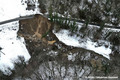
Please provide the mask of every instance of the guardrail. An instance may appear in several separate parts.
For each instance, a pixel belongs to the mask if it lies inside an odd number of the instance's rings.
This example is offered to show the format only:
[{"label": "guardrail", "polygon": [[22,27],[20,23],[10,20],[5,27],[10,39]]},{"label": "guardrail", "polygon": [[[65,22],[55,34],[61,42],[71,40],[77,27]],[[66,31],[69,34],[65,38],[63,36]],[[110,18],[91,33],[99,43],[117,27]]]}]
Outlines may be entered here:
[{"label": "guardrail", "polygon": [[[31,15],[27,16],[23,16],[12,19],[0,22],[0,25],[8,23],[14,21],[22,20],[26,19],[30,19],[34,17],[36,15]],[[79,22],[83,23],[87,23],[85,21],[71,18],[70,20],[70,18],[58,17],[57,18],[65,20],[67,19],[67,20]],[[111,28],[116,29],[120,29],[120,26],[116,27],[114,26],[104,25],[104,28]],[[100,24],[94,23],[88,23],[91,25],[102,26]],[[47,16],[41,15],[47,18],[50,18],[50,16]],[[52,17],[55,18],[55,16]]]},{"label": "guardrail", "polygon": [[34,15],[30,15],[28,16],[23,16],[12,19],[0,22],[0,25],[5,24],[11,22],[20,20],[29,19],[34,17]]}]

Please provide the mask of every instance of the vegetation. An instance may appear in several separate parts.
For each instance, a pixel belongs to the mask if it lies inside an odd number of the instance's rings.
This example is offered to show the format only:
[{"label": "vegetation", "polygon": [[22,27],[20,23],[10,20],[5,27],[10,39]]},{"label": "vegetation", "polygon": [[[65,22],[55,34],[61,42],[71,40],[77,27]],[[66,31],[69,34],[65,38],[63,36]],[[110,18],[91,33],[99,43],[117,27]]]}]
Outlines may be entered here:
[{"label": "vegetation", "polygon": [[63,18],[62,16],[58,16],[58,13],[54,12],[56,13],[53,13],[52,6],[50,6],[49,13],[49,17],[51,22],[54,22],[60,25],[62,29],[63,28],[71,29],[69,30],[73,32],[77,31],[78,26],[77,25],[75,20],[73,21],[69,18],[64,18],[66,17]]},{"label": "vegetation", "polygon": [[14,69],[12,71],[11,68],[8,68],[8,69],[10,73],[8,74],[6,74],[0,70],[0,80],[12,80],[15,76],[15,74],[20,75],[21,73],[20,74],[21,70],[23,70],[25,68],[26,64],[24,57],[20,56],[17,58],[19,59],[13,62],[14,64]]},{"label": "vegetation", "polygon": [[42,35],[42,38],[46,37],[48,35],[49,31],[46,32],[46,33]]},{"label": "vegetation", "polygon": [[[85,33],[81,36],[95,35],[94,40],[96,36],[98,39],[99,34],[103,37],[100,39],[108,40],[109,38],[109,40],[116,50],[116,46],[118,46],[117,50],[118,49],[119,49],[120,45],[119,46],[120,40],[120,33],[116,32],[113,32],[109,30],[104,31],[104,33],[102,32],[106,24],[106,23],[113,26],[119,26],[120,20],[120,4],[119,6],[120,1],[118,0],[91,0],[91,2],[90,2],[87,0],[64,0],[65,2],[68,1],[68,3],[63,4],[62,1],[60,4],[61,8],[57,8],[56,12],[52,9],[54,8],[53,5],[50,5],[49,10],[49,15],[50,21],[55,23],[59,24],[61,28],[68,29],[73,33],[77,31],[78,30],[77,21],[72,19],[77,17],[77,19],[80,19],[84,24],[84,29],[81,29],[81,34],[83,30],[83,33]],[[84,76],[87,72],[87,76],[89,76],[91,73],[96,75],[97,73],[101,76],[102,75],[98,73],[102,73],[105,76],[111,75],[113,71],[116,75],[118,73],[114,72],[114,69],[120,70],[119,68],[120,66],[120,62],[119,60],[120,56],[117,56],[117,59],[115,59],[115,58],[110,61],[103,58],[101,58],[101,56],[96,55],[96,53],[91,51],[85,50],[87,49],[76,48],[65,46],[64,46],[60,42],[55,45],[50,46],[50,49],[49,49],[48,44],[46,48],[44,45],[42,49],[42,47],[39,47],[39,49],[34,49],[33,52],[36,55],[32,61],[37,65],[40,64],[38,67],[43,67],[43,69],[41,71],[36,69],[37,70],[32,70],[34,71],[33,74],[38,77],[38,80],[42,79],[42,77],[45,73],[45,77],[49,77],[49,78],[49,79],[56,76],[58,74],[55,74],[55,70],[58,70],[60,77],[65,77],[70,75],[68,73],[70,68],[76,71],[74,71],[74,76],[79,78],[79,74],[81,73],[83,69],[85,70],[83,74]],[[73,4],[81,3],[81,1],[83,1],[83,5],[82,8],[77,8],[78,12],[75,15],[71,12],[68,13],[72,16],[68,18],[68,16],[63,17],[60,15],[65,15],[64,14],[64,12],[67,11],[66,4],[71,8],[71,7],[69,6]],[[15,66],[15,69],[10,71],[14,74],[17,73],[17,75],[21,75],[22,74],[20,70],[23,70],[26,66],[26,64],[23,57],[19,57],[19,58],[18,62],[14,62]],[[0,79],[4,80],[8,80],[12,79],[12,76],[13,75],[9,76],[4,75],[2,71],[0,71]],[[87,30],[89,26],[87,26],[91,23],[95,24],[99,24],[100,28],[95,31],[95,28],[90,29],[92,30]],[[71,55],[73,55],[76,54],[75,59],[75,61],[69,60],[67,59],[69,53],[75,53]],[[42,38],[46,37],[48,35],[49,31],[46,32],[46,33],[42,35]],[[113,54],[118,54],[119,52],[119,50],[113,51]],[[65,68],[65,74],[63,73],[62,72],[62,68]],[[57,51],[58,55],[54,55],[53,53]],[[95,59],[93,63],[92,65],[91,59]],[[89,53],[90,54],[90,58],[85,58],[88,57]],[[55,50],[51,47],[55,46]],[[51,73],[51,77],[47,72]],[[98,62],[99,58],[101,61],[102,62]],[[63,13],[63,14],[59,15],[60,12]],[[61,11],[63,8],[65,11]],[[62,0],[55,0],[57,1],[61,1]],[[42,0],[40,0],[38,1],[42,2]],[[42,46],[41,43],[40,46]],[[51,50],[52,48],[52,51],[49,51]],[[36,61],[36,62],[33,61],[37,60]],[[89,67],[88,68],[88,69],[85,68]],[[64,76],[61,75],[64,74]],[[56,5],[58,4],[53,4]],[[47,54],[49,53],[50,55]],[[53,55],[55,56],[50,56]],[[78,17],[77,15],[78,13]],[[43,50],[44,48],[44,52]],[[44,72],[43,70],[44,68]]]}]

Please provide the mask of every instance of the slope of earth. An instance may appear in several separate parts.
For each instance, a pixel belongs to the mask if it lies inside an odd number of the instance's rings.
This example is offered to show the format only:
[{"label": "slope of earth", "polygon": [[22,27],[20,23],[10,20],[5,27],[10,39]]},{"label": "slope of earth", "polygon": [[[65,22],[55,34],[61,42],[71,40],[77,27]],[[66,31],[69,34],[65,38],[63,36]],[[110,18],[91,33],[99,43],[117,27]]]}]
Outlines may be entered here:
[{"label": "slope of earth", "polygon": [[[119,58],[119,56],[114,56],[114,58],[112,54],[110,57],[110,60],[101,55],[98,54],[94,51],[87,49],[79,47],[76,47],[71,45],[69,46],[60,41],[59,40],[57,36],[52,32],[54,32],[58,33],[59,31],[63,29],[64,28],[60,28],[60,29],[56,31],[56,24],[58,28],[61,25],[54,23],[52,23],[49,21],[44,17],[40,15],[39,14],[39,18],[37,14],[37,18],[23,20],[24,21],[20,21],[20,29],[17,33],[25,38],[27,48],[32,57],[31,58],[29,61],[28,65],[25,64],[24,67],[21,68],[17,66],[15,71],[12,71],[16,74],[13,74],[14,78],[14,80],[24,79],[27,80],[27,79],[32,80],[41,80],[41,79],[45,80],[49,79],[58,80],[69,80],[69,79],[73,80],[80,79],[85,80],[86,78],[86,76],[118,76],[120,73],[115,71],[119,71],[119,62],[118,60],[116,64],[113,62],[116,61],[115,58]],[[41,35],[42,36],[34,36],[34,35],[36,32],[37,30],[37,34]],[[44,25],[47,23],[51,24],[50,29],[49,27],[48,29],[49,25]],[[42,33],[42,31],[47,32],[48,30],[49,28],[49,32],[47,34],[45,33]],[[34,19],[38,20],[38,23],[34,23],[34,20]],[[27,30],[29,26],[30,28],[31,29],[27,32],[26,33],[26,28]],[[33,22],[32,24],[36,24],[38,25],[31,26],[31,21],[32,22]],[[50,41],[53,43],[49,44],[49,42]],[[38,30],[40,27],[42,30]],[[44,37],[43,35],[45,34],[46,34]],[[73,34],[76,35],[76,33]],[[41,20],[38,19],[40,18]],[[21,70],[22,68],[22,72]]]},{"label": "slope of earth", "polygon": [[[87,80],[87,76],[114,76],[119,77],[120,75],[120,62],[119,60],[120,56],[119,54],[120,50],[120,46],[119,41],[120,43],[119,36],[119,30],[104,29],[102,30],[93,25],[87,25],[90,27],[83,27],[86,25],[81,23],[77,23],[79,29],[77,31],[73,31],[73,32],[67,27],[66,29],[64,25],[62,25],[62,26],[57,23],[51,22],[46,18],[42,16],[37,14],[33,19],[28,19],[19,21],[19,26],[20,28],[18,32],[18,35],[24,37],[27,49],[31,56],[30,60],[29,61],[27,65],[25,62],[26,61],[23,57],[19,57],[20,64],[19,62],[15,62],[15,66],[14,70],[11,70],[12,75],[2,75],[1,79],[6,80],[58,80]],[[74,17],[78,17],[78,15],[76,15],[76,5],[72,10],[75,10],[73,14]],[[42,12],[45,13],[44,9],[44,5],[40,5],[41,9]],[[48,9],[49,5],[49,2],[47,2],[48,6],[47,4],[45,8]],[[59,0],[60,3],[63,4],[62,0]],[[60,12],[64,14],[64,11],[57,11]],[[63,9],[64,5],[62,6],[61,4],[61,9]],[[71,11],[71,7],[68,7],[69,9]],[[42,2],[46,1],[48,0],[45,0]],[[23,39],[22,37],[22,41],[23,43]],[[43,0],[38,0],[41,1]],[[70,14],[65,14],[68,15]],[[17,39],[19,38],[14,38]]]}]

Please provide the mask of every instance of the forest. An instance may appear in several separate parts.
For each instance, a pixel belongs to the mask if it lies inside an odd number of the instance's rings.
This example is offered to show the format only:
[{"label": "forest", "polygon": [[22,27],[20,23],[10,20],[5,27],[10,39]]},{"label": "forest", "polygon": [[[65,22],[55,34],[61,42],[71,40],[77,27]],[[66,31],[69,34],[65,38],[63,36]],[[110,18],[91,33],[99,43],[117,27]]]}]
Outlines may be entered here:
[{"label": "forest", "polygon": [[[120,80],[120,0],[10,0],[0,0],[0,18],[1,16],[0,23],[0,80],[111,80]],[[11,4],[6,5],[9,1]]]}]

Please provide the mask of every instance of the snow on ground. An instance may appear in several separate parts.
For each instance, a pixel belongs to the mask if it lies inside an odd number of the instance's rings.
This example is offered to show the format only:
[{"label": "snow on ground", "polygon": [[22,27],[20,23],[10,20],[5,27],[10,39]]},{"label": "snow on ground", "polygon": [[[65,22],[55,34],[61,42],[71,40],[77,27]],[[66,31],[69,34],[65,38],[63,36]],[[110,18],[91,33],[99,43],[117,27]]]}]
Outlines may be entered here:
[{"label": "snow on ground", "polygon": [[[38,8],[35,9],[35,11],[29,10],[31,11],[26,10],[27,6],[28,5],[24,2],[28,0],[23,0],[21,3],[21,0],[0,0],[0,21],[4,21],[10,19],[11,19],[22,16],[33,14],[35,14],[38,10],[37,11]],[[38,5],[37,3],[36,5]]]},{"label": "snow on ground", "polygon": [[26,62],[27,61],[30,59],[30,56],[24,44],[25,44],[24,39],[20,37],[20,38],[17,37],[17,33],[19,25],[18,21],[14,22],[13,22],[2,25],[0,25],[0,32],[1,30],[0,35],[0,47],[4,49],[1,50],[4,54],[1,53],[0,62],[0,70],[1,70],[7,74],[9,73],[9,70],[7,70],[7,67],[10,67],[12,70],[14,67],[13,63],[18,57],[19,56],[24,56]]},{"label": "snow on ground", "polygon": [[[17,32],[19,28],[19,22],[17,21],[9,23],[1,25],[0,26],[0,46],[2,49],[0,53],[1,57],[0,58],[0,70],[1,70],[6,74],[10,74],[9,69],[8,71],[8,67],[12,69],[14,68],[14,66],[13,62],[17,59],[18,59],[18,56],[24,56],[26,62],[27,61],[30,59],[30,56],[25,46],[25,43],[24,38],[20,37],[17,37]],[[22,16],[29,15],[37,13],[37,9],[36,7],[35,11],[28,11],[26,10],[27,4],[24,2],[27,0],[23,0],[23,2],[20,1],[22,0],[0,0],[0,22],[11,19]]]},{"label": "snow on ground", "polygon": [[109,54],[111,53],[110,44],[108,48],[107,49],[104,45],[102,46],[97,47],[97,45],[96,47],[97,43],[93,42],[89,39],[85,40],[87,39],[80,39],[82,38],[75,36],[77,35],[70,36],[70,34],[69,30],[62,29],[61,31],[60,29],[60,31],[56,33],[53,31],[53,32],[57,37],[58,39],[67,45],[77,47],[81,47],[86,49],[91,50],[101,55],[102,55],[107,58],[110,59]]},{"label": "snow on ground", "polygon": [[73,53],[69,53],[68,56],[68,60],[75,61],[75,58],[78,53],[72,54]]}]

